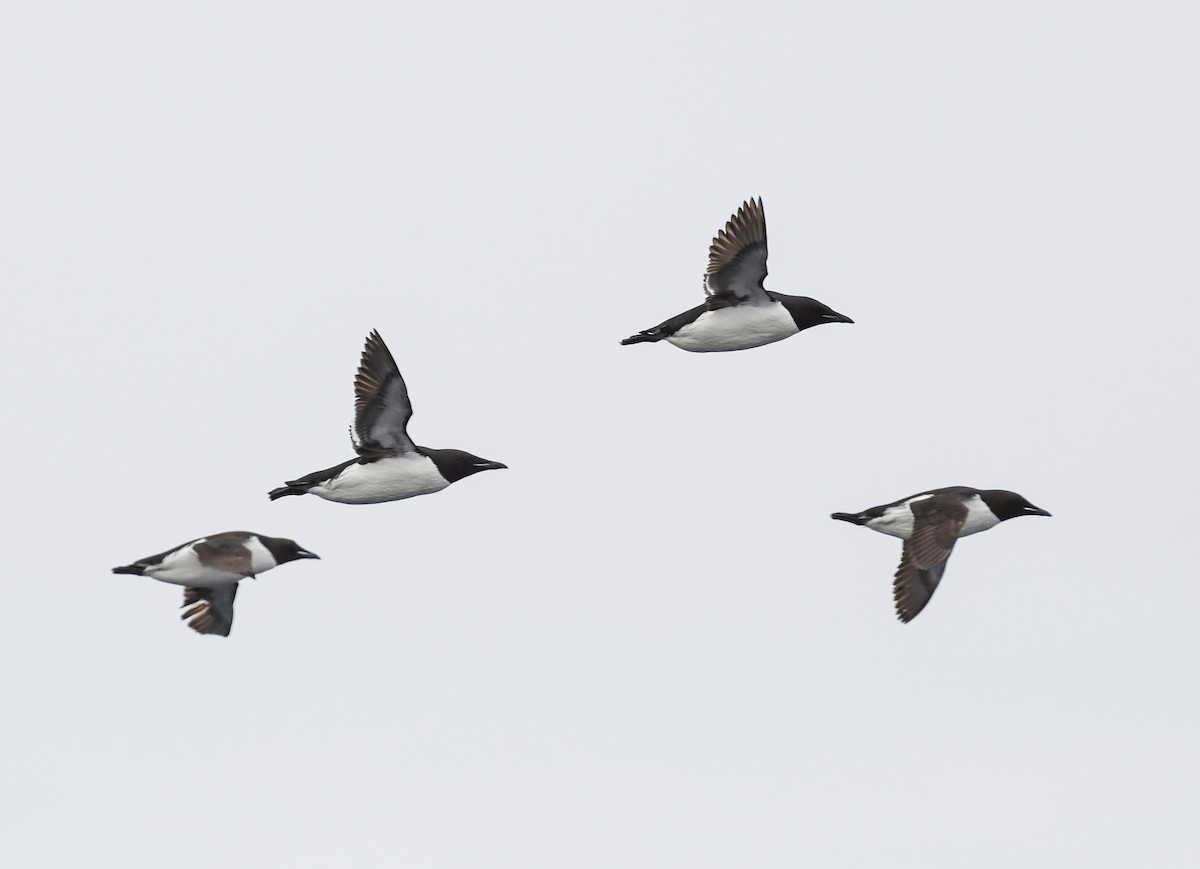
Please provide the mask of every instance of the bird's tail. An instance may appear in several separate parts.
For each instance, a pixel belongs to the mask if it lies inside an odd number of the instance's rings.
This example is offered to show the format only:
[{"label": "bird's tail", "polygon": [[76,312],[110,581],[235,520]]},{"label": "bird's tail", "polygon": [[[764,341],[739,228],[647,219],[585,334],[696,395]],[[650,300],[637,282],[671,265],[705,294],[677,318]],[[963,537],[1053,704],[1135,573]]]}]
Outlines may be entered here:
[{"label": "bird's tail", "polygon": [[273,501],[286,496],[293,495],[302,495],[307,493],[312,484],[302,481],[290,481],[285,485],[268,492],[269,499]]},{"label": "bird's tail", "polygon": [[838,520],[849,522],[856,525],[864,525],[868,520],[860,514],[854,514],[839,512],[831,513],[831,518]]},{"label": "bird's tail", "polygon": [[119,574],[144,575],[144,569],[136,564],[134,565],[129,565],[116,567],[112,568],[112,573]]},{"label": "bird's tail", "polygon": [[649,330],[641,332],[620,341],[621,345],[628,345],[646,342],[656,342],[662,340],[665,336],[660,332],[656,330]]}]

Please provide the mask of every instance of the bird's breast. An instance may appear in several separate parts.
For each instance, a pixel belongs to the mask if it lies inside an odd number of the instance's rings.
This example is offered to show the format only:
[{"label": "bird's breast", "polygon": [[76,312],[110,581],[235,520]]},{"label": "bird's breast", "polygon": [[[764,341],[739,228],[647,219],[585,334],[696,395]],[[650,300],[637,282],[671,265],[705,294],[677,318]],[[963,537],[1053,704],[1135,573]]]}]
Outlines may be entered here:
[{"label": "bird's breast", "polygon": [[363,464],[357,463],[351,464],[335,477],[310,489],[311,493],[335,502],[358,504],[379,503],[403,499],[439,491],[450,484],[440,473],[431,459],[418,453],[390,457]]},{"label": "bird's breast", "polygon": [[799,333],[794,320],[781,303],[772,302],[761,305],[747,303],[705,312],[667,338],[669,342],[682,349],[694,352],[717,352],[747,349],[775,342]]},{"label": "bird's breast", "polygon": [[277,566],[275,558],[256,536],[250,536],[245,545],[251,556],[251,570],[253,574],[258,575]]},{"label": "bird's breast", "polygon": [[961,537],[966,536],[990,529],[1001,522],[991,511],[981,497],[977,495],[965,502],[968,509],[968,515],[958,536]]}]

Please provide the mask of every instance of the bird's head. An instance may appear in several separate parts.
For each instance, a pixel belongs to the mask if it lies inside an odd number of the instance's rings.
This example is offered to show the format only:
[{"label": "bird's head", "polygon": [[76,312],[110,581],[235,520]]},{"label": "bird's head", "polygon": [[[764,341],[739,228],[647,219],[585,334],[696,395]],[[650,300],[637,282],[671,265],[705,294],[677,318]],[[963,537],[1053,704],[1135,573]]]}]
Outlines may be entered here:
[{"label": "bird's head", "polygon": [[779,300],[791,315],[798,329],[803,330],[815,326],[830,323],[854,323],[852,319],[836,311],[813,298],[801,296],[783,296]]},{"label": "bird's head", "polygon": [[292,540],[284,538],[274,538],[257,535],[260,541],[271,553],[277,565],[300,559],[320,559],[318,555],[305,549]]},{"label": "bird's head", "polygon": [[441,474],[448,482],[452,483],[482,471],[501,469],[507,469],[507,465],[497,461],[488,460],[461,450],[449,449],[434,449],[422,448],[422,452],[434,462]]},{"label": "bird's head", "polygon": [[1017,493],[1005,490],[987,490],[979,493],[993,514],[1002,521],[1023,516],[1052,516],[1049,512],[1034,505]]}]

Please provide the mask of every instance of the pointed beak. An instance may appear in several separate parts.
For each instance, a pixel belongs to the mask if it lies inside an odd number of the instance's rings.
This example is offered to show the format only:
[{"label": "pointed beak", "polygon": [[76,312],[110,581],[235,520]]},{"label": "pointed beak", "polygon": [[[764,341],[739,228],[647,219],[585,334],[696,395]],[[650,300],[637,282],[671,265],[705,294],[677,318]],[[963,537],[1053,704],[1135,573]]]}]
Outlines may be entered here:
[{"label": "pointed beak", "polygon": [[1028,515],[1033,515],[1049,517],[1053,514],[1043,509],[1036,507],[1032,507],[1028,509]]},{"label": "pointed beak", "polygon": [[493,461],[485,461],[487,462],[478,463],[474,466],[480,470],[508,469],[508,466],[502,463]]},{"label": "pointed beak", "polygon": [[297,555],[300,558],[311,559],[315,559],[319,560],[320,556],[315,553],[305,550],[298,550]]},{"label": "pointed beak", "polygon": [[853,324],[854,322],[851,318],[836,312],[831,312],[831,313],[823,315],[824,319],[830,322],[836,322]]}]

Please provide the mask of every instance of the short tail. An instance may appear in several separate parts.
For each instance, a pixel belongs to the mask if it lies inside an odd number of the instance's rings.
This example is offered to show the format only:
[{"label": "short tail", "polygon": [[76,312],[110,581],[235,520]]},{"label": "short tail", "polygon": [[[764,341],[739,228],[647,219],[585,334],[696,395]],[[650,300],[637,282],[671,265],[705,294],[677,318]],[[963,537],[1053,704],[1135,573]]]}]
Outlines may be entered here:
[{"label": "short tail", "polygon": [[135,564],[131,565],[121,566],[112,568],[112,573],[119,574],[144,575],[144,569]]},{"label": "short tail", "polygon": [[657,330],[646,330],[622,340],[620,345],[628,345],[647,342],[656,342],[661,340],[666,336]]},{"label": "short tail", "polygon": [[311,486],[311,484],[298,481],[291,481],[285,485],[270,491],[268,494],[269,499],[273,501],[286,496],[293,495],[301,495],[306,494]]},{"label": "short tail", "polygon": [[852,514],[839,512],[831,513],[831,518],[838,520],[849,522],[856,525],[864,525],[868,520],[864,517],[858,514]]}]

